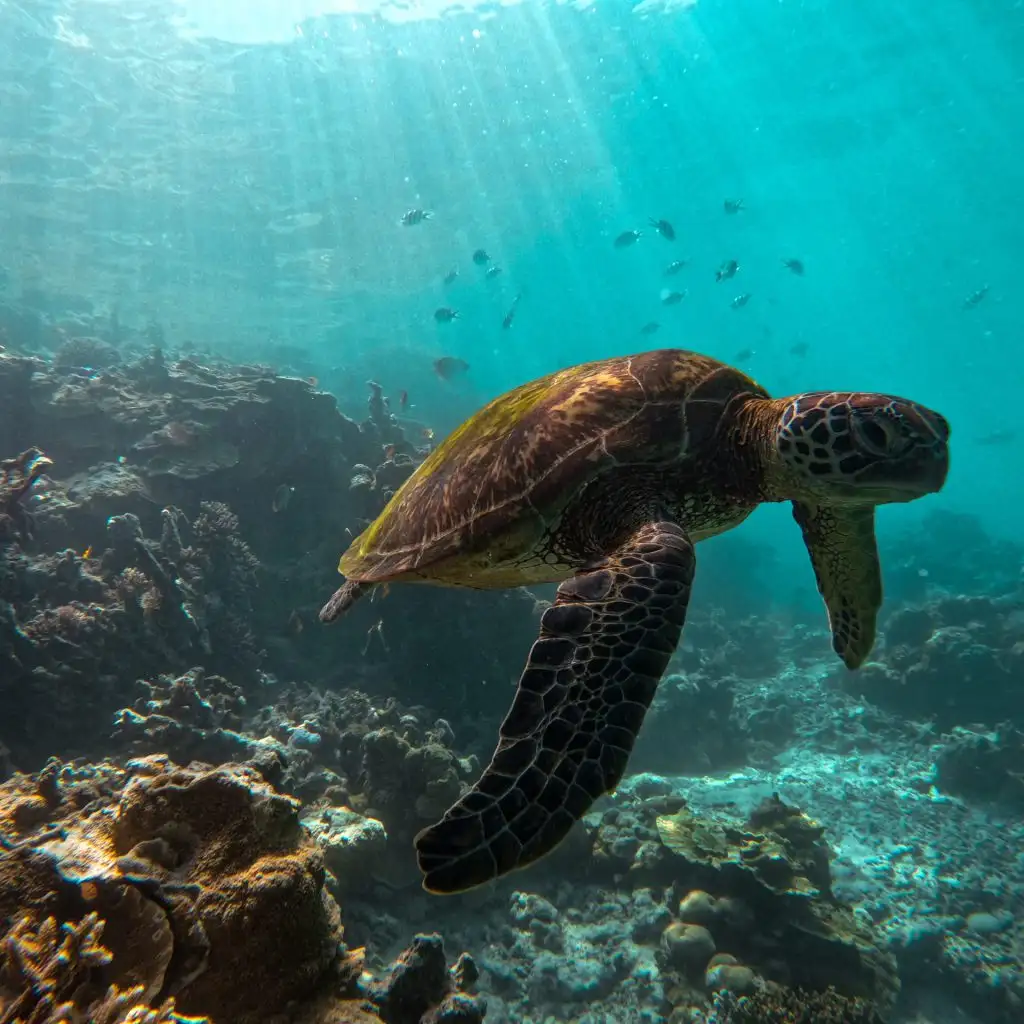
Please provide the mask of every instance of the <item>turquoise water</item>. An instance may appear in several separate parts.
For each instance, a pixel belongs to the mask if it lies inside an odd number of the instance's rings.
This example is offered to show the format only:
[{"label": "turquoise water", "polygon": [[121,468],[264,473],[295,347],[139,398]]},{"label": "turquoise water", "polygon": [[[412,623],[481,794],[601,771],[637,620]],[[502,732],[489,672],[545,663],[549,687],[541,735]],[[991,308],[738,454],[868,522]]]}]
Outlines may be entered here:
[{"label": "turquoise water", "polygon": [[[5,293],[33,293],[49,312],[117,309],[123,322],[157,321],[168,339],[243,357],[275,341],[307,349],[316,375],[346,403],[362,403],[368,375],[392,392],[407,388],[419,412],[449,427],[489,396],[560,365],[655,345],[689,346],[729,360],[751,350],[742,365],[774,393],[832,387],[896,390],[943,410],[954,424],[954,464],[942,502],[981,511],[991,529],[1012,534],[1020,500],[1021,437],[989,446],[977,442],[997,431],[1016,431],[1014,401],[1024,384],[1018,280],[1024,232],[1018,128],[1024,121],[1024,11],[1012,2],[942,2],[914,15],[888,3],[754,2],[539,4],[479,6],[250,3],[8,2],[1,6],[0,193]],[[472,372],[454,388],[435,380],[429,361],[446,353],[467,359]],[[485,282],[469,254],[483,246],[505,273]],[[679,237],[669,245],[646,226],[649,217],[670,219]],[[736,280],[716,285],[713,271],[728,257],[742,263]],[[619,252],[611,240],[631,227],[645,230],[639,245]],[[399,217],[414,206],[434,213],[425,224],[400,228]],[[438,327],[431,313],[442,303],[459,308],[461,320]],[[662,307],[658,293],[669,285],[689,293],[679,306]],[[502,331],[501,319],[518,291],[524,292],[512,330]],[[692,261],[677,277],[662,278],[664,266],[677,257]],[[749,528],[775,532],[779,522],[768,511]],[[803,278],[780,266],[790,256],[804,261]],[[726,198],[743,200],[740,214],[724,214]],[[975,308],[963,302],[986,285],[990,290]],[[662,324],[656,337],[638,333],[650,319]],[[456,266],[461,276],[446,290],[441,277]],[[741,292],[753,296],[741,310],[729,304]]]},{"label": "turquoise water", "polygon": [[[925,594],[930,565],[959,564],[934,576],[978,586],[920,617],[911,607],[886,655],[897,668],[873,666],[844,690],[802,651],[802,623],[786,638],[749,618],[736,645],[732,621],[709,600],[692,632],[713,650],[680,653],[661,715],[710,706],[733,645],[765,674],[742,675],[743,714],[780,747],[793,720],[805,730],[767,769],[752,759],[736,788],[759,799],[782,787],[831,814],[846,863],[902,862],[911,841],[934,853],[936,906],[945,908],[945,843],[987,826],[983,810],[961,825],[932,783],[931,733],[980,721],[970,697],[1019,671],[1021,614],[1012,563],[986,597],[979,576],[1020,549],[971,538],[981,569],[959,552],[963,519],[921,519],[932,510],[976,513],[989,535],[1019,542],[1024,490],[1024,313],[1020,304],[1024,221],[1024,8],[1020,0],[938,0],[925,6],[866,0],[681,0],[374,4],[368,0],[0,0],[0,345],[49,355],[62,337],[141,337],[197,362],[265,363],[335,395],[346,416],[364,418],[370,379],[413,421],[443,436],[486,401],[515,385],[570,364],[655,347],[688,347],[737,365],[777,396],[822,389],[895,392],[942,412],[952,424],[952,471],[941,495],[879,512],[886,566],[905,570],[886,612]],[[248,604],[252,569],[237,587],[204,591],[211,620],[236,597],[247,640],[271,650],[265,669],[331,691],[350,684],[452,717],[458,753],[490,751],[494,723],[461,722],[447,710],[485,674],[488,700],[517,675],[539,612],[518,595],[402,593],[381,607],[367,599],[336,634],[320,629],[307,557],[330,568],[354,531],[326,506],[362,464],[308,478],[324,451],[312,441],[294,478],[276,455],[229,495],[242,526],[263,564],[256,614]],[[800,605],[825,622],[800,535],[787,505],[761,508],[706,561],[720,609]],[[1012,814],[992,827],[1008,880],[964,882],[966,913],[1017,906],[1024,879]],[[915,679],[932,704],[912,709],[921,748],[888,790],[900,752],[872,700]],[[109,431],[95,465],[152,473],[145,439]],[[731,688],[719,711],[656,734],[673,755],[730,717]],[[71,563],[122,576],[128,564],[100,566],[105,541],[91,534],[70,539]],[[120,386],[68,365],[53,372],[71,391]],[[893,538],[922,521],[935,531],[899,565]],[[143,431],[187,452],[196,439],[179,421]],[[987,729],[1020,712],[1019,699],[1000,688]],[[705,777],[686,796],[715,809],[719,781]],[[22,596],[20,627],[36,622],[49,599]],[[469,372],[446,381],[433,368],[443,356],[466,361]],[[86,591],[54,596],[74,625]],[[354,936],[378,923],[353,900]],[[264,677],[252,669],[250,708],[262,706]],[[835,706],[835,722],[807,724],[801,715]],[[32,444],[0,434],[0,459]],[[216,656],[236,643],[226,628],[212,643]],[[159,523],[146,523],[147,550],[158,550]],[[820,764],[797,748],[809,738],[820,745]],[[365,430],[366,451],[395,449]],[[715,280],[726,260],[739,261],[736,277]],[[832,659],[824,633],[806,647]],[[664,218],[675,228],[668,241],[649,222]],[[901,886],[899,864],[877,887]],[[614,244],[627,231],[642,233],[635,245]],[[411,834],[401,855],[412,870]]]}]

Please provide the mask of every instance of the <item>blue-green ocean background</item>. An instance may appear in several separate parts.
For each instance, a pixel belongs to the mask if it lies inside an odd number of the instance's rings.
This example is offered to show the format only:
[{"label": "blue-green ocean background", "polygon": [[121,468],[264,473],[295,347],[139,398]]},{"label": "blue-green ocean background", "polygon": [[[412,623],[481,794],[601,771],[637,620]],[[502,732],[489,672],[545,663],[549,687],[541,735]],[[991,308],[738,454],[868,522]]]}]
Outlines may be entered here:
[{"label": "blue-green ocean background", "polygon": [[[1015,536],[1024,500],[1020,398],[1024,388],[1021,258],[1024,242],[1024,7],[1010,0],[941,0],[925,5],[862,0],[708,0],[459,6],[223,0],[0,0],[0,286],[5,300],[53,318],[115,315],[125,325],[158,324],[168,344],[264,362],[293,345],[288,369],[316,376],[349,414],[360,415],[372,377],[393,397],[408,389],[415,415],[443,434],[493,394],[569,363],[656,346],[690,347],[740,364],[776,395],[821,388],[887,390],[905,394],[945,412],[953,425],[953,473],[936,506],[977,511],[992,532]],[[746,538],[771,542],[814,600],[812,579],[786,508],[772,508],[745,525]],[[472,364],[468,376],[447,384],[432,374],[431,360],[456,355]],[[920,517],[923,503],[882,513],[882,537]],[[469,256],[483,246],[505,272],[488,281]],[[646,226],[649,217],[669,218],[680,237],[670,245]],[[741,261],[737,279],[718,285],[713,272],[729,257]],[[429,222],[407,229],[398,219],[415,206],[433,211]],[[638,245],[617,251],[612,239],[631,227],[645,230]],[[689,292],[678,306],[662,307],[658,292],[669,285]],[[524,292],[512,330],[501,330],[501,319],[518,291]],[[458,308],[460,321],[438,326],[432,313],[441,304]],[[678,257],[691,263],[671,280],[662,271]],[[788,256],[804,261],[803,278],[781,266]],[[739,215],[722,211],[726,198],[744,200]],[[639,333],[650,319],[663,325],[653,338]],[[454,266],[461,275],[449,289],[440,280]],[[984,300],[966,309],[965,299],[987,286]],[[740,292],[753,296],[742,310],[729,305]]]}]

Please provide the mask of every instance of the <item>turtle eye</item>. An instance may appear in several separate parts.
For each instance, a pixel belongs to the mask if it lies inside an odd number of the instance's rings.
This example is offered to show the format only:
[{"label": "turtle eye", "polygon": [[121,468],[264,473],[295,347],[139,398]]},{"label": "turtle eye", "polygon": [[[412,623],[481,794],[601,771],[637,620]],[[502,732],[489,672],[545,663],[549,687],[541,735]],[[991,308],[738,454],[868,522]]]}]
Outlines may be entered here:
[{"label": "turtle eye", "polygon": [[899,432],[893,423],[887,420],[874,417],[869,419],[864,419],[859,422],[857,433],[862,444],[873,454],[880,456],[887,456],[896,454],[904,446]]}]

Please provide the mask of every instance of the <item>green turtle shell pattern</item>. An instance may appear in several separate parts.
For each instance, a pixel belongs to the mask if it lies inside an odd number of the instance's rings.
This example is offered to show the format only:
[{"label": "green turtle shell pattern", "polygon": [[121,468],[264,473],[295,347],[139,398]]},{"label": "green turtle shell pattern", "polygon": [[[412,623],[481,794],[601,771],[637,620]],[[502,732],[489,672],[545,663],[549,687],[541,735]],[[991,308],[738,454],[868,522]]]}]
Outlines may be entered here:
[{"label": "green turtle shell pattern", "polygon": [[350,580],[369,582],[399,579],[447,582],[488,588],[561,580],[568,568],[522,558],[537,549],[562,510],[592,480],[615,467],[632,466],[667,469],[706,451],[714,442],[728,402],[742,393],[768,397],[764,390],[744,374],[716,360],[689,351],[669,349],[581,364],[527,383],[493,400],[452,433],[418,468],[392,498],[375,522],[356,538],[342,558],[338,569]]}]

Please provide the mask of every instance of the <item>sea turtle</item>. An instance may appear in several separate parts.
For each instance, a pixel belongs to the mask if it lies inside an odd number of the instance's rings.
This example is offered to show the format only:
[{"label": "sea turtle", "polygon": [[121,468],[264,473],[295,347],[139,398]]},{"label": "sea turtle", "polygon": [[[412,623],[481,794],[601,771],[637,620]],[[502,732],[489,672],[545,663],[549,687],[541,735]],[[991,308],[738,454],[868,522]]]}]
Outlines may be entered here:
[{"label": "sea turtle", "polygon": [[681,636],[695,566],[694,543],[740,524],[760,502],[791,501],[828,611],[834,649],[849,668],[859,667],[872,648],[882,591],[874,530],[875,505],[909,501],[941,489],[947,475],[949,426],[942,416],[906,399],[874,393],[817,392],[776,400],[743,372],[694,352],[667,349],[576,365],[523,385],[485,405],[432,452],[340,559],[346,581],[319,613],[324,622],[338,618],[375,585],[391,580],[489,589],[558,582],[556,602],[546,610],[490,765],[473,788],[414,840],[425,889],[437,894],[466,890],[534,862],[557,845],[596,799],[618,785],[650,701]]}]

